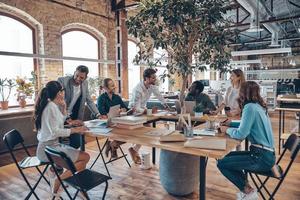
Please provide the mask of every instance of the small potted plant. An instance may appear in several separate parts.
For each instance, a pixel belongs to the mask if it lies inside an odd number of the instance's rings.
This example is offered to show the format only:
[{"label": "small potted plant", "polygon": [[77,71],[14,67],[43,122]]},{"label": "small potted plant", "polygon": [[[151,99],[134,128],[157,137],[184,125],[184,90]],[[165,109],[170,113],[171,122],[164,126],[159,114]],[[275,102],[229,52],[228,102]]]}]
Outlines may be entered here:
[{"label": "small potted plant", "polygon": [[8,109],[8,100],[10,96],[12,88],[15,86],[13,79],[9,79],[7,78],[1,79],[0,77],[0,90],[1,98],[0,102],[2,110],[4,110]]},{"label": "small potted plant", "polygon": [[33,82],[26,82],[25,78],[23,78],[17,77],[16,81],[17,87],[17,101],[18,101],[21,108],[24,108],[26,105],[26,98],[32,96],[34,92]]},{"label": "small potted plant", "polygon": [[199,117],[203,116],[203,111],[204,113],[205,107],[201,104],[199,104],[195,106],[193,110],[194,110],[195,116],[195,117]]}]

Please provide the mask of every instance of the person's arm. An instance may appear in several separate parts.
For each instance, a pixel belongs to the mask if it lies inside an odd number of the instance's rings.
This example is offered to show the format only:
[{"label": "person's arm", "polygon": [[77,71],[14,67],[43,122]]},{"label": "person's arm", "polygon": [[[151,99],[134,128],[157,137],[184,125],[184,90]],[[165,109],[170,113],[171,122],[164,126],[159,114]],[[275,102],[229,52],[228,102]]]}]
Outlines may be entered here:
[{"label": "person's arm", "polygon": [[125,109],[127,112],[129,110],[127,106],[125,104],[121,97],[118,95],[119,100],[120,104],[120,108],[123,109]]},{"label": "person's arm", "polygon": [[153,93],[156,97],[162,104],[165,108],[168,108],[169,107],[166,102],[166,100],[161,94],[158,87],[156,86],[152,86],[152,91]]},{"label": "person's arm", "polygon": [[91,97],[89,93],[88,86],[86,83],[86,102],[89,109],[92,113],[92,115],[96,117],[96,118],[100,117],[100,114],[96,106]]},{"label": "person's arm", "polygon": [[60,124],[63,122],[57,121],[60,119],[56,116],[60,113],[56,113],[59,112],[57,108],[54,107],[57,105],[52,105],[45,109],[43,115],[45,115],[44,121],[43,119],[42,122],[42,126],[46,127],[51,131],[51,135],[56,138],[59,137],[66,137],[70,136],[71,132],[71,130],[70,129],[60,128]]},{"label": "person's arm", "polygon": [[97,101],[97,105],[98,111],[99,111],[101,115],[107,115],[107,113],[105,107],[104,99],[102,95],[98,97]]},{"label": "person's arm", "polygon": [[231,137],[235,139],[243,140],[244,139],[249,135],[254,122],[255,122],[255,111],[252,106],[248,104],[248,105],[244,107],[242,115],[241,122],[239,128],[228,128],[226,131],[227,134]]}]

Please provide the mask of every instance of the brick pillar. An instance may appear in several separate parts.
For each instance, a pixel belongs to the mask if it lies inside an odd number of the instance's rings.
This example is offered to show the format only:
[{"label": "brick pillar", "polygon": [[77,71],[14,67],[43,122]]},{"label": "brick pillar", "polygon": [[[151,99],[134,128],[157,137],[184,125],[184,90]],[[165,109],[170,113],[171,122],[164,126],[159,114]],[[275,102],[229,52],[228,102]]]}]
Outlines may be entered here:
[{"label": "brick pillar", "polygon": [[126,10],[122,10],[120,13],[121,19],[121,37],[122,55],[122,68],[121,73],[122,73],[121,77],[122,79],[121,84],[122,82],[121,89],[121,94],[123,98],[129,98],[128,85],[128,33],[127,28],[125,23],[127,18],[127,12]]}]

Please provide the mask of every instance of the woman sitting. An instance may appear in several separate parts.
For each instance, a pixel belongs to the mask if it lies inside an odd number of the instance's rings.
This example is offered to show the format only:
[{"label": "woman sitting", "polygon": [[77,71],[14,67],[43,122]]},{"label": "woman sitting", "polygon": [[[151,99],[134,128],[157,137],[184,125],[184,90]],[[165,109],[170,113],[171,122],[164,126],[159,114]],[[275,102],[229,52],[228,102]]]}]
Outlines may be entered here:
[{"label": "woman sitting", "polygon": [[[67,154],[71,159],[74,163],[78,171],[84,170],[90,158],[89,154],[73,148],[69,146],[59,143],[59,137],[68,137],[74,133],[81,133],[87,130],[85,126],[76,127],[69,129],[64,128],[64,122],[66,118],[66,104],[64,100],[64,89],[59,82],[55,81],[49,81],[46,85],[41,91],[37,100],[35,104],[35,111],[34,116],[35,126],[38,131],[37,138],[38,139],[37,156],[42,162],[48,162],[48,159],[45,153],[45,147],[48,146],[52,147]],[[60,186],[58,179],[55,179],[55,174],[52,168],[49,173],[52,178],[50,179],[51,187],[51,191],[54,196],[57,192]],[[61,174],[61,178],[64,179],[72,175],[71,171],[68,170]]]},{"label": "woman sitting", "polygon": [[[97,106],[102,118],[108,118],[109,111],[112,106],[120,105],[120,109],[119,112],[125,112],[129,110],[123,101],[120,96],[115,94],[115,90],[116,88],[114,82],[111,78],[105,78],[104,81],[103,85],[104,85],[105,92],[99,96],[97,102]],[[116,141],[108,141],[105,151],[106,156],[108,157],[109,151],[111,151],[111,158],[115,158],[118,157],[117,152],[118,146],[125,143],[123,142],[118,141],[114,140]]]},{"label": "woman sitting", "polygon": [[238,128],[230,128],[226,126],[221,126],[221,131],[227,133],[231,138],[242,140],[247,139],[251,142],[250,151],[238,151],[230,153],[218,161],[217,166],[223,175],[233,183],[240,191],[237,195],[237,199],[258,199],[257,192],[249,185],[245,171],[257,171],[261,172],[270,170],[273,166],[275,164],[274,141],[271,124],[267,111],[266,103],[265,103],[260,95],[259,86],[256,82],[248,81],[242,84],[239,93],[238,102],[242,111],[242,115],[241,122]]},{"label": "woman sitting", "polygon": [[190,87],[189,89],[189,93],[187,95],[185,99],[185,101],[195,101],[196,103],[196,107],[200,106],[204,108],[204,113],[208,113],[211,111],[217,110],[215,106],[208,95],[203,93],[204,87],[203,83],[200,81],[194,81]]}]

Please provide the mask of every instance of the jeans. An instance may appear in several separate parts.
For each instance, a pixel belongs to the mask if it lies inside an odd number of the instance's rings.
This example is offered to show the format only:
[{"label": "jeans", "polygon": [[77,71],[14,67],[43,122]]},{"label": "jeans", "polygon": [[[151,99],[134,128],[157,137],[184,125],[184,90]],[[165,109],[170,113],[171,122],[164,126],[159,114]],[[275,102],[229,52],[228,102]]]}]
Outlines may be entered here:
[{"label": "jeans", "polygon": [[247,183],[247,176],[244,170],[254,172],[260,172],[269,171],[274,165],[276,160],[275,153],[258,147],[250,146],[250,151],[239,151],[231,152],[222,159],[218,160],[217,165],[218,168],[224,176],[243,192],[245,187]]}]

